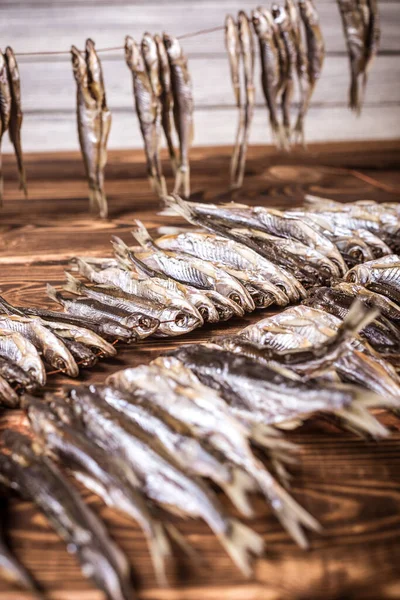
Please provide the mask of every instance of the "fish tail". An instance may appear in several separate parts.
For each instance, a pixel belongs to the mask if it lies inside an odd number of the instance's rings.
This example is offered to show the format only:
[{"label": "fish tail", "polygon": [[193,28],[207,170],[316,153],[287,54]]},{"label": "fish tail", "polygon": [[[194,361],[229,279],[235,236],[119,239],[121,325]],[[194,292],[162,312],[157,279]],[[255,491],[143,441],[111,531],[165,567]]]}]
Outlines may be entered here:
[{"label": "fish tail", "polygon": [[57,303],[62,305],[62,298],[60,292],[57,291],[55,287],[48,283],[47,282],[46,291],[48,297]]},{"label": "fish tail", "polygon": [[182,186],[183,178],[183,172],[181,168],[182,167],[179,167],[175,175],[175,181],[173,191],[174,194],[179,194]]},{"label": "fish tail", "polygon": [[106,219],[108,216],[108,204],[106,196],[104,191],[100,190],[99,190],[97,194],[98,194],[98,198],[99,214],[100,218]]},{"label": "fish tail", "polygon": [[251,441],[265,450],[272,454],[277,452],[280,456],[287,452],[287,462],[293,462],[293,455],[298,452],[299,448],[298,445],[288,441],[283,437],[281,433],[269,426],[259,424],[254,426],[251,432]]},{"label": "fish tail", "polygon": [[171,209],[175,215],[177,214],[183,216],[187,221],[191,222],[195,215],[189,203],[182,198],[176,193],[172,193],[165,198],[164,201],[167,207],[167,209]]},{"label": "fish tail", "polygon": [[67,282],[63,287],[65,291],[71,292],[71,293],[79,295],[81,292],[82,284],[79,279],[78,279],[70,273],[66,271],[65,270],[65,274]]},{"label": "fish tail", "polygon": [[356,74],[355,73],[351,73],[350,96],[350,108],[358,113],[360,109],[359,88],[358,79]]},{"label": "fish tail", "polygon": [[217,535],[220,541],[234,562],[240,570],[246,577],[250,577],[253,571],[251,563],[251,555],[260,556],[264,550],[264,543],[260,535],[238,520],[232,519],[230,525],[228,532],[223,534]]},{"label": "fish tail", "polygon": [[361,300],[355,299],[351,306],[347,315],[338,329],[337,336],[346,339],[350,337],[354,337],[357,333],[363,329],[377,317],[380,313],[379,309],[375,308],[369,308],[364,305]]},{"label": "fish tail", "polygon": [[307,549],[308,545],[308,541],[304,532],[303,528],[315,531],[320,531],[321,527],[314,517],[310,514],[293,499],[290,495],[268,472],[263,469],[257,469],[253,474],[260,488],[264,495],[270,503],[277,517],[283,526],[293,538],[301,548]]},{"label": "fish tail", "polygon": [[353,404],[350,406],[334,412],[339,418],[343,426],[354,433],[363,437],[371,437],[375,439],[385,438],[389,436],[390,433],[388,429],[383,425],[361,404]]},{"label": "fish tail", "polygon": [[160,586],[164,586],[168,585],[166,570],[166,558],[171,555],[171,547],[164,528],[161,523],[154,523],[151,531],[151,535],[148,536],[148,544],[151,557],[156,578]]},{"label": "fish tail", "polygon": [[83,259],[78,257],[74,258],[75,268],[74,270],[79,272],[79,274],[86,278],[88,281],[92,281],[92,275],[94,271],[93,267]]},{"label": "fish tail", "polygon": [[299,144],[305,149],[306,147],[304,131],[304,123],[303,116],[299,114],[296,123],[293,134],[294,134],[294,143]]},{"label": "fish tail", "polygon": [[154,243],[149,233],[143,223],[139,220],[134,220],[136,226],[132,233],[134,239],[138,242],[140,246],[147,249],[155,247]]},{"label": "fish tail", "polygon": [[227,483],[222,486],[224,491],[231,501],[241,514],[247,518],[251,518],[254,516],[254,512],[248,497],[248,492],[254,491],[254,482],[242,469],[234,468],[232,474],[232,478],[231,482]]}]

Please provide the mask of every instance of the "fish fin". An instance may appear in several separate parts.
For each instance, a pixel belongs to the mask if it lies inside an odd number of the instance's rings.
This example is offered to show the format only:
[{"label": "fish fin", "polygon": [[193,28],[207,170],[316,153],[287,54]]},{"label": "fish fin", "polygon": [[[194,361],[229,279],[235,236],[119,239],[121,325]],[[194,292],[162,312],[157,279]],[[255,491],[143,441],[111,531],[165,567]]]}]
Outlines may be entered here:
[{"label": "fish fin", "polygon": [[222,486],[224,491],[231,501],[234,506],[238,509],[241,514],[247,518],[252,518],[254,515],[254,511],[249,501],[248,496],[248,491],[254,491],[254,482],[242,469],[234,468],[232,472],[232,478],[231,482],[227,483]]},{"label": "fish fin", "polygon": [[81,285],[82,285],[79,279],[78,279],[70,273],[66,271],[65,270],[65,274],[67,281],[67,282],[63,287],[64,290],[78,295],[81,293]]},{"label": "fish fin", "polygon": [[47,282],[46,288],[46,292],[49,298],[59,304],[62,304],[61,300],[61,296],[60,292],[57,291],[55,287],[48,283]]},{"label": "fish fin", "polygon": [[229,531],[224,534],[217,534],[218,538],[234,562],[240,570],[246,577],[250,577],[253,571],[251,564],[251,555],[260,556],[264,550],[264,542],[260,535],[239,521],[232,519],[230,523]]},{"label": "fish fin", "polygon": [[315,531],[320,531],[321,527],[314,517],[307,512],[264,468],[252,470],[252,474],[257,482],[264,495],[271,505],[277,518],[301,548],[308,548],[308,543],[302,527]]},{"label": "fish fin", "polygon": [[128,246],[120,237],[114,235],[113,234],[111,238],[111,242],[115,254],[118,259],[125,260],[129,257],[130,252],[130,248]]},{"label": "fish fin", "polygon": [[173,214],[178,214],[184,217],[188,222],[196,224],[195,219],[195,214],[187,201],[182,198],[176,193],[172,193],[165,198],[164,201],[167,207],[171,208],[176,212]]},{"label": "fish fin", "polygon": [[340,410],[334,412],[339,418],[345,428],[363,437],[371,437],[375,439],[387,438],[390,434],[389,430],[376,419],[364,406],[355,404]]},{"label": "fish fin", "polygon": [[253,427],[251,434],[251,441],[273,455],[276,451],[281,455],[287,452],[288,456],[287,462],[294,462],[290,454],[298,453],[299,449],[298,445],[288,441],[276,429],[272,434],[270,433],[271,427],[260,424]]},{"label": "fish fin", "polygon": [[143,223],[139,220],[134,220],[136,226],[135,229],[131,232],[135,240],[144,248],[149,249],[149,248],[154,249],[155,245],[149,233]]},{"label": "fish fin", "polygon": [[152,530],[152,535],[148,537],[148,544],[151,557],[156,578],[160,586],[167,586],[168,584],[166,573],[165,564],[166,558],[172,554],[171,546],[167,537],[165,529],[162,523],[154,523]]},{"label": "fish fin", "polygon": [[355,336],[360,331],[375,319],[380,313],[379,309],[375,308],[369,308],[364,305],[362,301],[356,298],[352,304],[345,318],[338,329],[337,334],[346,338]]}]

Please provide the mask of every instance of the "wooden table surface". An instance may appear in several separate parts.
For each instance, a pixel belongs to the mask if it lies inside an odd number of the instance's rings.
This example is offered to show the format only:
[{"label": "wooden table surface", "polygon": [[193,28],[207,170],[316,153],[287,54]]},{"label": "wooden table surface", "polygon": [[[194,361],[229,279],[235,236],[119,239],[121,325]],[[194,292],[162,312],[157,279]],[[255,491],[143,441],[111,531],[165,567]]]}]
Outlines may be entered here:
[{"label": "wooden table surface", "polygon": [[[381,410],[378,417],[393,431],[389,439],[378,443],[365,441],[315,420],[287,436],[300,445],[299,463],[293,468],[292,493],[323,524],[323,534],[310,536],[310,551],[301,551],[283,530],[261,499],[254,499],[258,514],[251,524],[265,538],[266,554],[256,563],[254,580],[246,581],[240,575],[207,527],[200,521],[177,521],[181,531],[202,556],[203,564],[195,565],[179,554],[170,567],[170,588],[157,588],[143,535],[136,524],[105,507],[95,495],[83,493],[91,507],[102,516],[114,537],[130,558],[141,598],[148,600],[190,600],[365,599],[400,599],[400,421]],[[69,258],[77,254],[103,255],[110,252],[110,235],[117,234],[129,242],[133,218],[141,218],[148,227],[179,223],[179,219],[156,215],[158,205],[147,185],[142,152],[110,152],[106,184],[110,207],[110,220],[102,221],[90,217],[81,160],[78,154],[43,154],[26,156],[30,198],[25,201],[17,189],[14,158],[4,157],[5,203],[0,215],[0,287],[6,299],[18,304],[52,305],[45,295],[45,282],[60,284]],[[306,154],[278,155],[273,149],[255,148],[250,149],[244,190],[234,198],[251,203],[288,206],[301,202],[304,192],[346,200],[370,198],[383,201],[400,200],[400,143],[313,145]],[[29,502],[12,501],[8,530],[10,541],[15,552],[44,588],[47,598],[54,600],[99,600],[103,596],[82,576],[76,560],[67,553],[63,544]],[[121,347],[116,359],[102,362],[92,370],[83,371],[83,381],[102,381],[107,374],[125,366],[147,362],[167,347],[204,339],[222,331],[232,331],[260,317],[254,316],[213,329],[206,327],[179,340],[146,342],[134,347]],[[229,148],[193,149],[192,158],[192,186],[195,197],[231,199],[227,191]],[[24,427],[24,415],[17,411],[0,416],[0,426]],[[25,600],[26,595],[12,590],[0,580],[0,600]],[[55,375],[49,379],[48,389],[53,389],[68,380]],[[350,170],[373,178],[381,184],[379,188],[354,175]]]}]

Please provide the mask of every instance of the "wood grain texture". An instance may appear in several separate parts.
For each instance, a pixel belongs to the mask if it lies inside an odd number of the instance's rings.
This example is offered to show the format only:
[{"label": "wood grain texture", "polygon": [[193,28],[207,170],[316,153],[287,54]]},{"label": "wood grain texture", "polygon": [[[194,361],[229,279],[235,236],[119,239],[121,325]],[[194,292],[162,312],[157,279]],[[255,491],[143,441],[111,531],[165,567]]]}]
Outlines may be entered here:
[{"label": "wood grain texture", "polygon": [[[282,529],[260,498],[255,498],[256,517],[251,524],[266,539],[266,556],[257,562],[253,581],[243,580],[208,528],[199,521],[176,521],[180,531],[201,554],[205,564],[195,566],[177,552],[177,559],[169,568],[171,588],[157,588],[143,535],[135,524],[105,507],[95,495],[82,491],[88,503],[105,521],[111,533],[130,558],[142,600],[295,600],[392,599],[400,597],[400,420],[380,410],[378,418],[392,430],[392,437],[379,443],[371,443],[341,432],[331,425],[315,419],[287,437],[300,445],[299,463],[293,468],[292,494],[324,525],[323,535],[310,535],[311,549],[307,552],[299,550]],[[110,220],[102,222],[89,218],[86,186],[79,154],[27,155],[30,200],[23,200],[17,188],[14,161],[10,156],[5,158],[6,200],[0,215],[0,286],[6,298],[15,303],[54,306],[45,295],[45,283],[62,284],[68,259],[75,254],[103,255],[110,252],[111,234],[118,234],[128,241],[133,218],[140,218],[152,230],[161,225],[180,223],[179,218],[168,218],[157,215],[159,204],[148,188],[141,152],[111,152],[107,173],[107,189],[110,201]],[[256,204],[291,206],[300,202],[305,191],[345,200],[368,198],[385,201],[400,200],[400,194],[389,194],[355,178],[350,172],[337,172],[342,167],[356,169],[400,190],[400,144],[388,143],[311,145],[309,154],[280,155],[272,148],[250,148],[245,188],[232,198]],[[8,528],[13,549],[44,587],[49,600],[99,600],[103,597],[82,576],[75,560],[30,503],[14,500]],[[83,371],[82,381],[102,382],[106,375],[123,367],[147,362],[167,348],[234,331],[260,317],[259,313],[215,328],[207,327],[177,340],[148,340],[134,347],[120,346],[117,359],[100,362],[94,369]],[[207,199],[231,198],[226,192],[230,148],[198,149],[193,150],[192,163],[193,192],[200,198],[204,192]],[[24,414],[17,411],[0,416],[0,427],[25,427]],[[0,581],[0,600],[27,600],[27,596],[12,590]],[[49,390],[72,381],[58,375],[49,379]]]},{"label": "wood grain texture", "polygon": [[[255,5],[253,0],[243,0],[212,2],[208,0],[134,2],[101,0],[99,4],[78,0],[72,2],[48,0],[11,2],[3,0],[1,4],[0,39],[13,46],[16,52],[52,50],[68,50],[72,44],[83,47],[85,39],[91,36],[99,47],[121,46],[127,32],[138,39],[147,30],[154,33],[161,30],[167,30],[177,35],[223,25],[226,14],[243,9],[250,14]],[[357,119],[348,109],[349,67],[342,27],[336,0],[319,0],[318,6],[326,44],[327,55],[322,78],[317,87],[307,122],[307,137],[310,142],[362,139],[392,139],[400,137],[400,86],[399,67],[400,41],[400,1],[384,0],[379,1],[382,29],[380,55],[371,68],[364,111],[361,119]],[[40,57],[18,56],[22,82],[22,95],[24,112],[23,143],[26,151],[78,150],[74,109],[75,89],[69,55]],[[195,114],[195,145],[218,145],[231,143],[235,134],[237,114],[233,108],[233,94],[230,86],[228,62],[225,55],[223,31],[218,31],[206,35],[185,39],[182,44],[189,59],[194,86]],[[131,78],[121,50],[102,54],[108,100],[113,116],[109,148],[140,148],[142,144],[133,107]],[[256,74],[257,101],[260,106],[256,114],[252,137],[252,143],[271,142],[258,74]],[[10,144],[6,138],[3,151],[12,152]]]}]

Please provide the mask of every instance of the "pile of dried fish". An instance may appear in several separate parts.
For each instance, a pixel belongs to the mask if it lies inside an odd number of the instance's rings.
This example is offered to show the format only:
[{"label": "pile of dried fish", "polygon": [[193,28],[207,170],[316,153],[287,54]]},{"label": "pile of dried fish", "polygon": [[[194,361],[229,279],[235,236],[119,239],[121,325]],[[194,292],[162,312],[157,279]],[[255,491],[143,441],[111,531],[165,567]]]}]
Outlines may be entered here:
[{"label": "pile of dried fish", "polygon": [[107,161],[107,144],[111,126],[111,113],[107,106],[101,63],[96,52],[94,42],[89,38],[86,43],[84,56],[75,46],[71,46],[71,52],[73,72],[77,87],[77,121],[79,140],[87,178],[89,186],[89,198],[91,210],[98,210],[101,217],[105,218],[108,213],[107,201],[104,189],[104,171]]},{"label": "pile of dried fish", "polygon": [[[61,463],[78,480],[111,507],[136,520],[146,535],[158,580],[164,584],[166,560],[171,554],[169,538],[185,543],[169,521],[169,514],[204,519],[239,569],[247,576],[252,574],[251,557],[263,553],[263,540],[245,524],[229,515],[208,482],[216,483],[244,518],[254,514],[249,494],[256,492],[262,494],[281,524],[302,548],[308,545],[304,530],[319,531],[319,523],[290,496],[283,485],[288,475],[286,465],[294,460],[297,447],[286,440],[281,430],[295,427],[314,415],[321,415],[358,434],[377,438],[387,436],[389,432],[367,410],[372,407],[400,408],[400,384],[397,377],[357,334],[371,325],[380,312],[356,300],[342,321],[322,311],[305,306],[291,308],[248,327],[234,336],[213,339],[208,343],[183,346],[144,365],[113,373],[104,385],[79,386],[41,399],[26,394],[22,400],[35,441],[10,430],[2,435],[0,453],[0,483],[34,502],[77,557],[83,569],[111,599],[131,598],[129,567],[126,559],[112,541],[103,526],[60,472],[54,461]],[[371,365],[384,373],[387,380],[391,377],[392,391],[388,394],[385,381],[373,381]],[[253,445],[264,452],[266,461],[262,462],[253,451]]]},{"label": "pile of dried fish", "polygon": [[[252,21],[259,45],[261,68],[261,84],[269,114],[269,118],[273,138],[278,148],[288,150],[292,142],[291,110],[296,78],[300,96],[296,123],[293,130],[294,142],[305,144],[304,137],[304,121],[316,83],[320,77],[325,55],[325,49],[317,11],[311,0],[299,0],[297,9],[294,0],[286,0],[284,8],[273,3],[271,10],[261,7],[252,11]],[[235,146],[231,164],[231,188],[238,188],[242,185],[244,173],[246,154],[255,101],[254,76],[255,50],[249,17],[241,10],[236,22],[231,15],[227,15],[225,27],[225,43],[229,60],[232,84],[239,113],[239,120]],[[303,24],[306,44],[303,41],[301,24]],[[282,125],[279,118],[279,106],[282,113]]]},{"label": "pile of dried fish", "polygon": [[[193,100],[191,79],[186,57],[177,38],[164,33],[162,38],[158,35],[153,36],[146,32],[139,47],[131,37],[127,36],[125,42],[125,56],[127,64],[132,73],[135,105],[141,132],[143,137],[148,176],[153,190],[162,198],[166,197],[167,191],[160,160],[161,132],[163,128],[175,178],[174,193],[182,194],[187,199],[190,195],[190,178],[189,151],[193,136]],[[175,149],[173,137],[174,127],[179,141],[179,154]]]},{"label": "pile of dried fish", "polygon": [[351,80],[349,94],[349,104],[350,108],[360,114],[365,95],[369,69],[378,51],[380,40],[380,21],[377,0],[337,0],[341,16],[350,64],[350,72]]},{"label": "pile of dried fish", "polygon": [[4,54],[0,50],[0,207],[3,201],[3,179],[2,168],[1,145],[2,138],[8,129],[10,139],[14,147],[17,163],[20,186],[27,198],[27,191],[26,180],[21,141],[21,129],[23,116],[21,105],[20,77],[17,62],[12,48],[8,46]]}]

